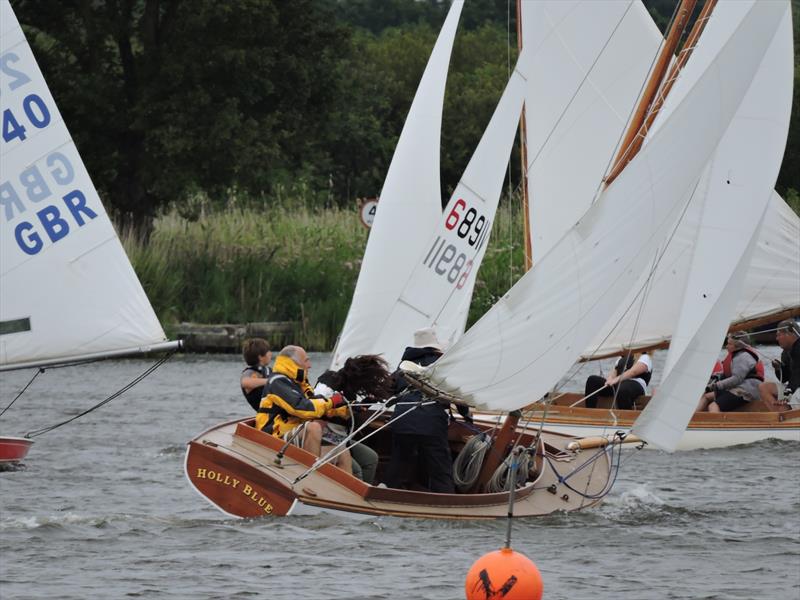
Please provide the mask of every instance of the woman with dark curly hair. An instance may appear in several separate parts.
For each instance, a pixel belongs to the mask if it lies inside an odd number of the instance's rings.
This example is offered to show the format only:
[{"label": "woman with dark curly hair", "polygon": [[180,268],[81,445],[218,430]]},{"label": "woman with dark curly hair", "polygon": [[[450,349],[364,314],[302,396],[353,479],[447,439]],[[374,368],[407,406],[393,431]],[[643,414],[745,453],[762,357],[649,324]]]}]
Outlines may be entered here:
[{"label": "woman with dark curly hair", "polygon": [[[315,392],[327,397],[338,391],[352,404],[360,397],[372,401],[383,401],[391,397],[391,374],[388,370],[388,363],[380,355],[361,355],[347,359],[342,367],[338,371],[328,370],[321,374],[317,381]],[[377,453],[364,443],[352,441],[349,448],[353,461],[353,474],[369,484],[373,484],[379,458]],[[349,433],[351,415],[349,420],[325,420],[325,430],[323,434],[323,440],[331,444],[339,444]]]}]

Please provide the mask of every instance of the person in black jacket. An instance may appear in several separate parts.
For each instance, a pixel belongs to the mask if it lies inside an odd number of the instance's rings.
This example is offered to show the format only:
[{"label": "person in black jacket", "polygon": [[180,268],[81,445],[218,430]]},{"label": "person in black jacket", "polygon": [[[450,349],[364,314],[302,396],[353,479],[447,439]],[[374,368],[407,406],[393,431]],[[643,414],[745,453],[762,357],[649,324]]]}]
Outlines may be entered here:
[{"label": "person in black jacket", "polygon": [[[786,319],[779,323],[776,332],[776,341],[782,349],[781,358],[772,360],[772,365],[776,375],[785,386],[785,397],[789,397],[800,389],[800,326],[792,319]],[[777,384],[773,382],[762,382],[759,386],[759,393],[761,398],[771,409],[785,410],[790,407],[783,398],[779,398],[779,392]]]},{"label": "person in black jacket", "polygon": [[[393,488],[407,488],[413,482],[417,465],[421,464],[425,471],[426,487],[433,493],[454,493],[452,458],[448,442],[449,407],[429,400],[418,390],[408,391],[408,383],[399,370],[394,373],[394,393],[408,392],[399,397],[394,409],[394,416],[391,424],[392,436],[392,451],[387,471],[386,484]],[[423,366],[431,365],[442,355],[443,349],[431,327],[415,331],[413,345],[406,348],[401,361],[411,361]],[[459,412],[468,419],[468,408],[459,406]]]}]

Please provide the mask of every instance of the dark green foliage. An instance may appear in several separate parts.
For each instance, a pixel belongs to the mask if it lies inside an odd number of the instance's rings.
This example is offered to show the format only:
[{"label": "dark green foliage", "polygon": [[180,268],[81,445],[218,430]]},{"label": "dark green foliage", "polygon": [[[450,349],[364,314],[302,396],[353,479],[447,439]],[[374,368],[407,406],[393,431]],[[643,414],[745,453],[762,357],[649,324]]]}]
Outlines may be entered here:
[{"label": "dark green foliage", "polygon": [[13,5],[30,38],[47,80],[96,183],[121,222],[146,223],[168,202],[181,202],[197,188],[217,198],[233,187],[257,194],[271,189],[275,183],[295,176],[327,153],[319,146],[318,131],[327,127],[329,99],[339,97],[336,63],[350,51],[349,33],[320,4],[309,0],[225,0],[162,1],[138,0],[95,2],[51,2],[47,0],[21,0]]}]

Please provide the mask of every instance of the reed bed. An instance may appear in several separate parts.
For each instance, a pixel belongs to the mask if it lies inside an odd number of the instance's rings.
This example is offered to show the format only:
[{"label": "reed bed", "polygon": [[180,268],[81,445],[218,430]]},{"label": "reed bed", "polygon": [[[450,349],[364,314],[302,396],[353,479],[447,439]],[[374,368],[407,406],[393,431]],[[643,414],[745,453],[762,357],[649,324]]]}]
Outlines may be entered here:
[{"label": "reed bed", "polygon": [[[203,323],[243,323],[259,321],[298,321],[301,325],[297,342],[312,350],[326,351],[332,348],[346,316],[359,271],[368,232],[361,224],[355,209],[311,208],[299,202],[271,208],[232,206],[214,211],[204,210],[188,219],[175,210],[157,219],[151,237],[146,241],[130,233],[122,233],[123,244],[156,312],[168,331],[181,321]],[[506,291],[522,272],[522,228],[518,203],[504,202],[498,212],[483,264],[478,274],[470,320],[474,322]]]}]

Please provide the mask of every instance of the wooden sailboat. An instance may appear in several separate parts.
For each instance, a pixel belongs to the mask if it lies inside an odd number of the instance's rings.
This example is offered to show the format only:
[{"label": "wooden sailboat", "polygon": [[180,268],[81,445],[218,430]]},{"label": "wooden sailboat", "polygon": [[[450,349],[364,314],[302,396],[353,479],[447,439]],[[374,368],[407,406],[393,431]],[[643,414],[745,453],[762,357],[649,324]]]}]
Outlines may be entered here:
[{"label": "wooden sailboat", "polygon": [[[174,349],[179,343],[168,341],[128,259],[61,116],[8,0],[0,0],[0,75],[3,136],[1,160],[0,202],[3,214],[0,239],[0,371],[86,361],[104,357]],[[23,438],[0,438],[0,460],[18,461],[25,457],[31,442]]]},{"label": "wooden sailboat", "polygon": [[[644,275],[642,283],[629,296],[582,354],[583,361],[629,352],[667,347],[673,338],[681,304],[680,297],[693,277],[696,299],[706,299],[693,257],[702,256],[706,264],[705,279],[725,273],[733,238],[743,241],[754,240],[748,263],[733,265],[745,276],[732,317],[732,330],[741,330],[800,314],[797,298],[797,282],[800,278],[800,255],[796,241],[800,235],[800,220],[774,191],[765,196],[755,185],[737,185],[737,195],[731,192],[731,171],[746,162],[768,173],[770,165],[780,164],[791,101],[792,61],[791,21],[787,18],[777,33],[754,88],[769,90],[759,97],[754,90],[748,104],[750,122],[745,116],[736,120],[714,161],[728,165],[728,176],[709,171],[694,194],[710,198],[704,204],[693,199],[656,268]],[[698,414],[692,418],[678,448],[687,449],[733,445],[769,438],[800,440],[800,411],[776,412],[756,401],[744,412],[729,414]],[[528,171],[528,185],[533,195],[531,213],[534,261],[547,253],[552,243],[570,227],[577,214],[589,207],[578,202],[553,206],[535,199],[547,196],[552,185],[563,176],[546,157]],[[658,114],[684,63],[690,55],[715,3],[706,3],[664,84],[651,85],[617,153],[617,159],[605,181],[613,180],[657,122]],[[575,394],[554,394],[548,409],[533,407],[534,414],[543,417],[548,428],[577,435],[593,435],[631,426],[638,413],[604,408],[588,409]],[[753,114],[773,124],[769,132],[752,131]],[[651,32],[638,41],[640,51],[650,50],[655,39]],[[565,154],[582,149],[565,137],[560,146]],[[676,20],[693,9],[685,1],[677,10]],[[635,294],[645,288],[648,300],[644,307]],[[723,221],[738,216],[739,224]],[[669,61],[660,60],[662,74]],[[713,236],[714,230],[725,232],[726,236]],[[586,193],[572,196],[586,201]],[[671,56],[670,44],[665,45],[666,54]],[[703,250],[694,248],[700,238]],[[643,397],[639,403],[642,408],[648,399]],[[576,185],[571,180],[559,185]]]},{"label": "wooden sailboat", "polygon": [[[667,240],[740,105],[788,5],[748,2],[719,12],[703,59],[688,61],[689,86],[680,91],[667,122],[658,127],[619,176],[551,249],[479,322],[456,340],[439,361],[430,366],[405,373],[433,399],[463,402],[480,409],[514,411],[549,392],[591,342],[594,332],[607,322]],[[216,425],[190,442],[186,457],[186,475],[196,490],[220,510],[238,516],[298,514],[308,510],[330,509],[354,513],[432,518],[494,518],[507,515],[508,493],[438,494],[370,487],[326,462],[276,438],[255,430],[250,419]],[[533,464],[520,490],[514,516],[532,516],[593,505],[609,488],[610,453],[581,451],[575,439],[517,425],[510,433],[527,445]],[[531,80],[539,53],[524,50],[511,81],[488,128],[492,132],[495,116],[503,122],[506,105],[523,101],[513,79]],[[383,415],[371,423],[374,446],[386,459]],[[472,434],[455,422],[450,428],[451,445],[456,451]],[[485,199],[465,173],[464,187],[455,196]],[[421,262],[430,270],[430,252],[459,240],[450,237],[423,248],[430,251]],[[504,124],[485,138],[506,140]],[[646,440],[661,440],[662,432],[649,430],[645,419]],[[685,377],[673,370],[666,382],[681,382]],[[642,415],[649,417],[658,411],[655,401]],[[722,311],[716,304],[709,312],[717,318]],[[734,76],[719,78],[721,67]],[[624,208],[631,218],[619,220]],[[459,219],[447,230],[457,229]]]}]

